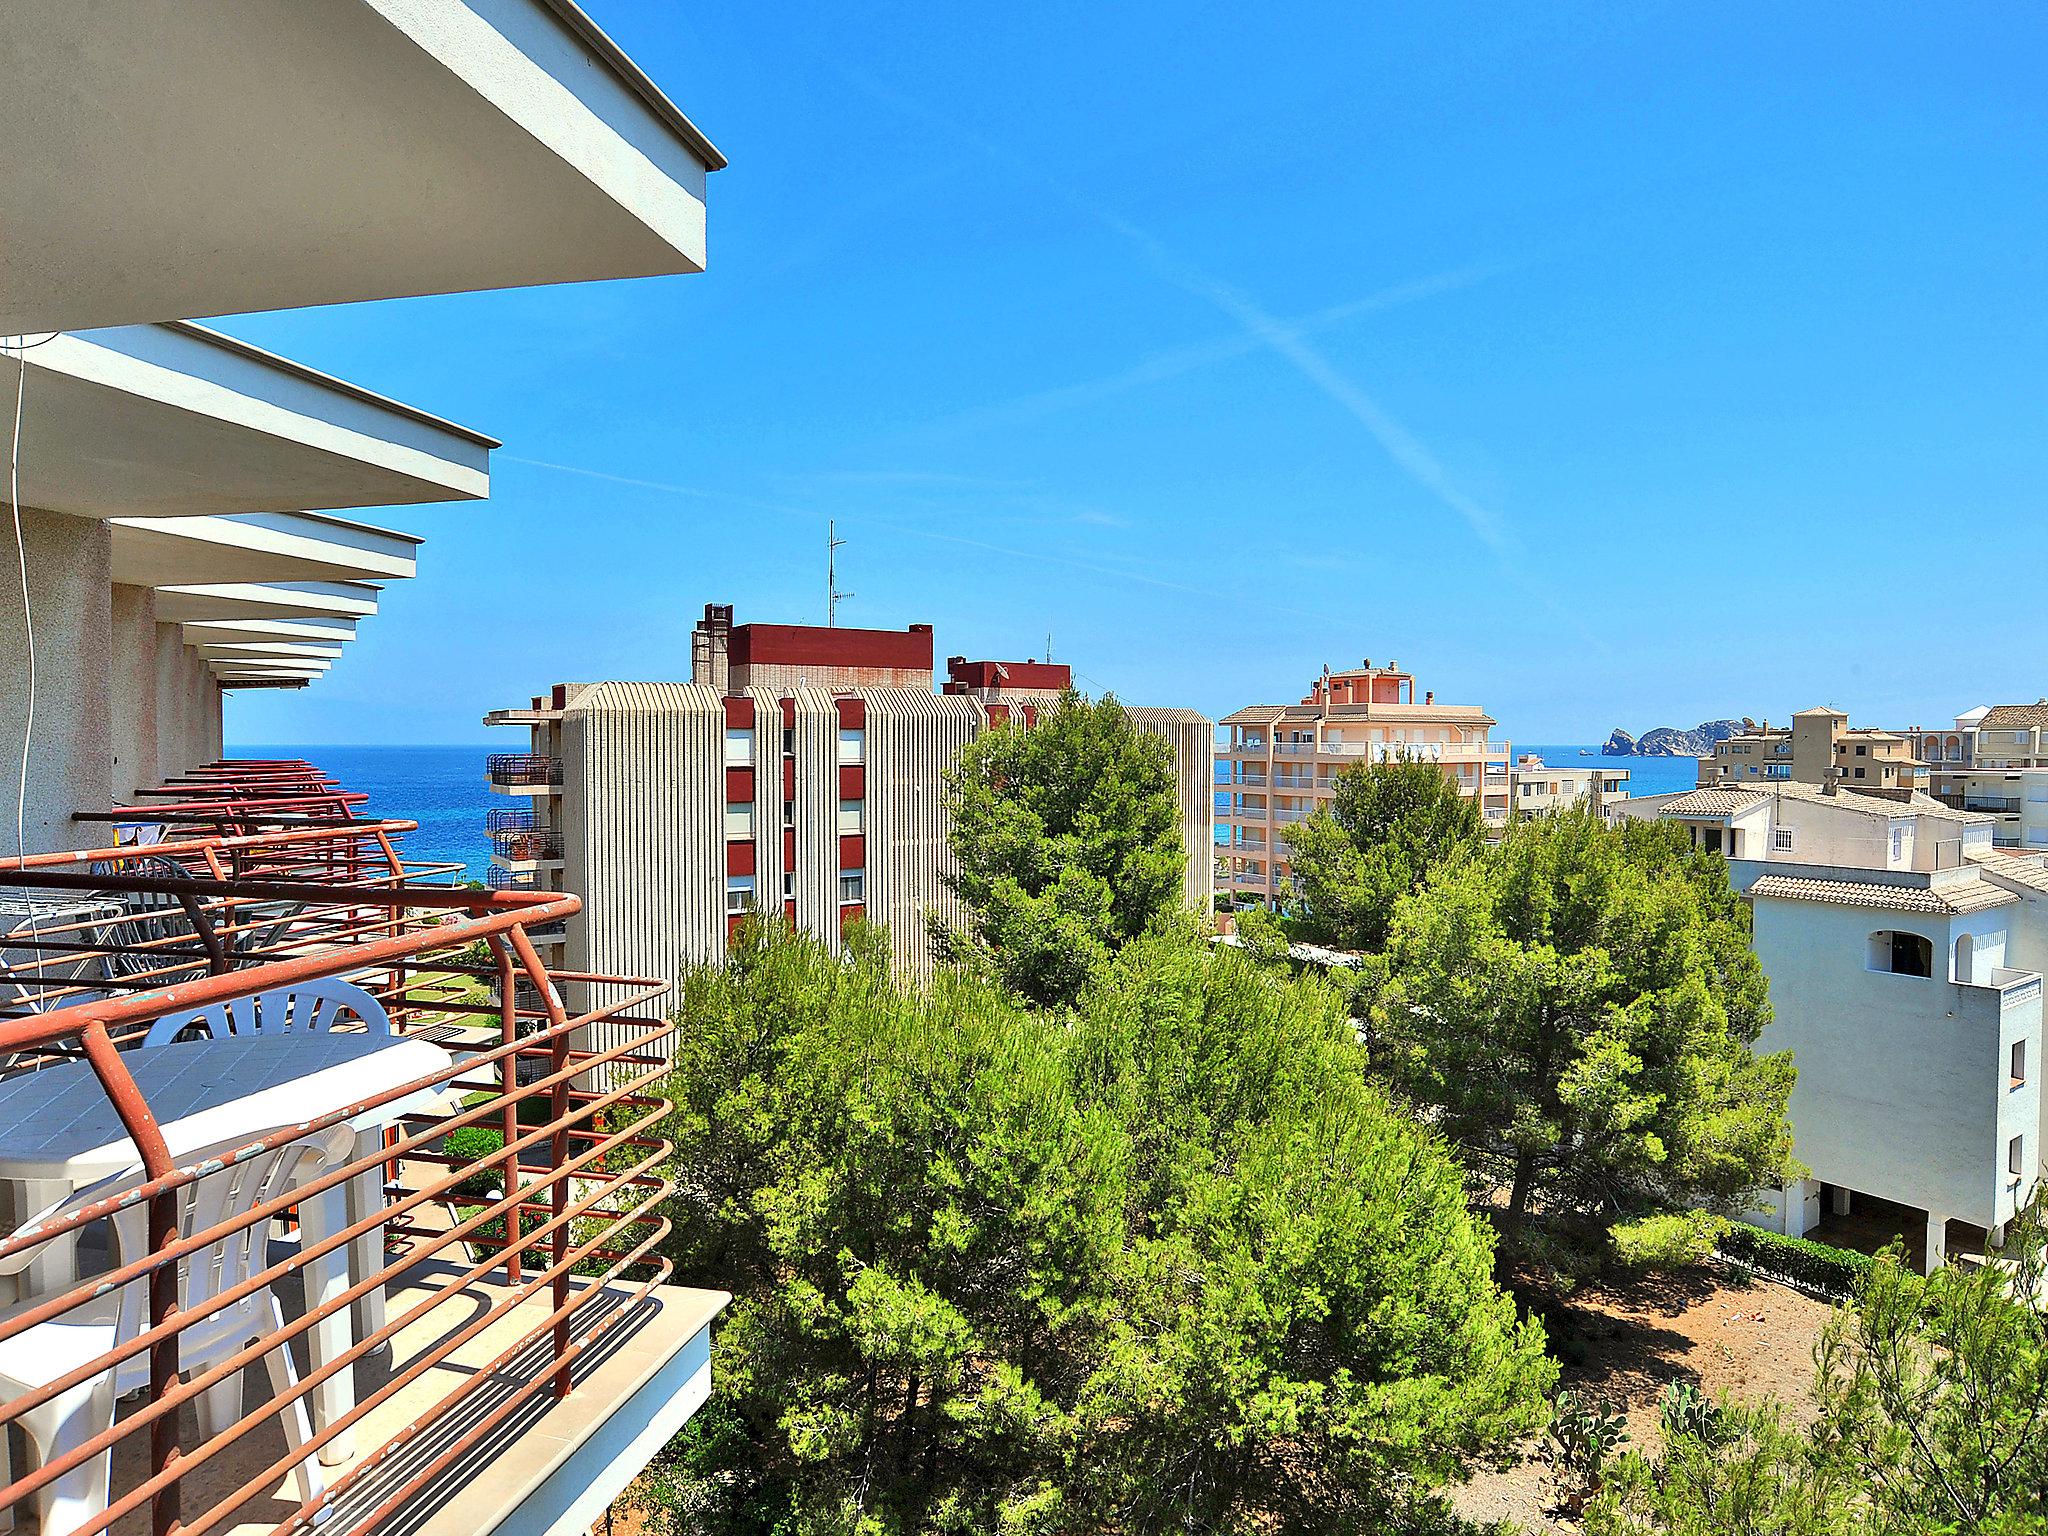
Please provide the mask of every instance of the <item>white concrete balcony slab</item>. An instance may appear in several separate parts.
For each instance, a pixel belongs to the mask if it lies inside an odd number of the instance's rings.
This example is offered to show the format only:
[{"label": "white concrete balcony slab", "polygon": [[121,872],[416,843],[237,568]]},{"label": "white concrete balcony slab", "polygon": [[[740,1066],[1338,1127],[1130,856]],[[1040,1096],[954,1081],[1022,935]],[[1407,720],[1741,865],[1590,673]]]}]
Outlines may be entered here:
[{"label": "white concrete balcony slab", "polygon": [[198,583],[351,582],[405,579],[415,574],[419,537],[315,513],[248,514],[234,517],[120,518],[112,521],[113,579],[117,584],[158,587]]},{"label": "white concrete balcony slab", "polygon": [[201,656],[210,661],[232,662],[243,661],[274,661],[285,662],[338,659],[342,653],[341,644],[325,644],[240,642],[228,644],[206,644],[195,647]]},{"label": "white concrete balcony slab", "polygon": [[184,643],[197,647],[248,644],[262,645],[274,643],[295,644],[338,645],[355,638],[356,620],[346,618],[310,616],[290,619],[264,618],[186,622],[181,625]]},{"label": "white concrete balcony slab", "polygon": [[222,622],[332,618],[353,621],[376,614],[381,589],[372,583],[301,581],[264,583],[198,583],[160,587],[156,594],[156,616],[162,622]]},{"label": "white concrete balcony slab", "polygon": [[10,0],[0,36],[0,77],[9,81],[9,152],[0,162],[0,335],[396,297],[702,270],[706,179],[723,157],[571,0],[221,0],[168,5],[159,0]]},{"label": "white concrete balcony slab", "polygon": [[326,658],[245,657],[208,659],[208,667],[218,675],[229,675],[315,677],[331,669],[332,661]]},{"label": "white concrete balcony slab", "polygon": [[[481,498],[489,495],[489,454],[496,440],[199,326],[168,324],[128,326],[57,336],[20,352],[29,367],[23,416],[22,499],[26,505],[89,517],[214,515],[410,504]],[[0,414],[12,419],[18,370],[0,367]]]}]

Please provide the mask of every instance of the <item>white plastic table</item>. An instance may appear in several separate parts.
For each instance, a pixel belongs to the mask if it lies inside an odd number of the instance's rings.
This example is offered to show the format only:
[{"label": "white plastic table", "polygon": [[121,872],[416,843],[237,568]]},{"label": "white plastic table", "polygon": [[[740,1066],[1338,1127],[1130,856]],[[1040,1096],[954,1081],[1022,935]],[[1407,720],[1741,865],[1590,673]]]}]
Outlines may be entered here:
[{"label": "white plastic table", "polygon": [[[171,1044],[122,1054],[174,1157],[210,1145],[316,1118],[449,1067],[449,1052],[419,1039],[362,1033],[283,1031]],[[62,1200],[71,1190],[140,1165],[139,1154],[89,1063],[68,1062],[0,1081],[0,1179],[20,1185],[16,1209],[25,1213]],[[60,1239],[48,1243],[24,1276],[29,1293],[65,1289],[76,1279],[75,1242]],[[309,1246],[345,1224],[341,1185],[300,1206],[301,1225]],[[351,1344],[349,1309],[341,1309],[308,1331],[308,1356],[314,1370]],[[352,1371],[337,1371],[311,1395],[314,1424],[323,1428],[353,1407]],[[308,1310],[347,1289],[345,1250],[338,1250],[305,1271]],[[389,1125],[422,1105],[423,1095],[410,1095],[350,1120],[359,1132]],[[322,1462],[337,1463],[351,1455],[346,1432],[321,1449]]]}]

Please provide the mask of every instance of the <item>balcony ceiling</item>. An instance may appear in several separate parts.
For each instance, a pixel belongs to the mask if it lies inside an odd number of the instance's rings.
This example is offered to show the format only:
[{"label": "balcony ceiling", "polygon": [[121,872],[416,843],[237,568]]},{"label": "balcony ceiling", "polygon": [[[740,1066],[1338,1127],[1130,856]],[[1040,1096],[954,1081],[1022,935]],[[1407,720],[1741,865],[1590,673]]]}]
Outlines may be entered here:
[{"label": "balcony ceiling", "polygon": [[287,619],[270,618],[191,621],[182,623],[183,643],[194,646],[285,643],[337,645],[354,638],[356,620],[322,616]]},{"label": "balcony ceiling", "polygon": [[414,295],[693,271],[704,267],[705,178],[722,157],[569,0],[13,0],[0,31],[0,77],[8,81],[8,151],[0,166],[0,334],[43,332]]},{"label": "balcony ceiling", "polygon": [[[63,336],[29,348],[20,463],[22,501],[27,505],[89,517],[217,515],[439,502],[487,496],[493,440],[195,325],[127,326]],[[0,419],[12,420],[19,371],[0,365]]]},{"label": "balcony ceiling", "polygon": [[303,581],[266,583],[200,583],[158,587],[155,600],[156,618],[161,622],[222,622],[332,617],[356,619],[372,616],[377,610],[380,588],[372,584],[334,581]]},{"label": "balcony ceiling", "polygon": [[343,654],[340,643],[321,644],[298,642],[241,642],[237,643],[204,643],[195,647],[201,656],[211,662],[270,662],[293,663],[308,661],[337,659]]},{"label": "balcony ceiling", "polygon": [[[113,520],[112,528],[113,582],[147,587],[281,582],[344,583],[410,578],[415,572],[418,538],[307,512],[242,516]],[[167,617],[160,602],[157,616]]]}]

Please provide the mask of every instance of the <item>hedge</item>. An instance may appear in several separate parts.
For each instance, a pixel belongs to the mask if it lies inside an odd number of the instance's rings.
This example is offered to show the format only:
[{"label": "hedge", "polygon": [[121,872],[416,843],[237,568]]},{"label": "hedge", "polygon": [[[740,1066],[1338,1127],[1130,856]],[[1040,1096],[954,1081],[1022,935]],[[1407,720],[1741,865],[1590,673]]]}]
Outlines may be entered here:
[{"label": "hedge", "polygon": [[[442,1151],[451,1159],[450,1173],[460,1173],[464,1166],[478,1164],[505,1146],[501,1132],[483,1126],[471,1125],[452,1130],[444,1140]],[[455,1195],[474,1198],[496,1194],[503,1186],[504,1163],[485,1168],[477,1168],[461,1178],[452,1191]]]},{"label": "hedge", "polygon": [[1718,1249],[1723,1258],[1746,1265],[1762,1273],[1833,1299],[1847,1299],[1855,1293],[1875,1263],[1869,1255],[1800,1238],[1796,1238],[1737,1222],[1719,1237]]}]

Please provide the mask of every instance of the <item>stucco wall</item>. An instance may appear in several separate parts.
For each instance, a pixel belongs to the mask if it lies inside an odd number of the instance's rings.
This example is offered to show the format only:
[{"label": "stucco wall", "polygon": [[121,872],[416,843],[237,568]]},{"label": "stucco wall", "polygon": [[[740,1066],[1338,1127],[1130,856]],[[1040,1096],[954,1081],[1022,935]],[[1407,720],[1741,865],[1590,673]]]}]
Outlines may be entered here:
[{"label": "stucco wall", "polygon": [[[2012,1213],[2012,1183],[2006,1171],[2007,1137],[2038,1125],[2038,1086],[2024,1104],[2015,1101],[2007,1085],[2008,1047],[2016,1038],[2028,1037],[2030,1059],[2039,1061],[2040,996],[2009,1009],[1999,990],[1947,981],[1956,933],[1971,930],[1986,947],[2003,926],[2002,909],[1962,919],[1780,899],[1755,902],[1755,949],[1768,976],[1774,1018],[1757,1045],[1760,1051],[1792,1050],[1799,1075],[1790,1101],[1796,1153],[1817,1179],[1988,1227]],[[1934,978],[1900,976],[1868,969],[1869,935],[1883,929],[1922,934],[1935,948]],[[2030,1135],[2023,1181],[2030,1184],[2038,1161],[2038,1135]]]},{"label": "stucco wall", "polygon": [[[71,821],[74,809],[103,808],[111,802],[111,532],[106,522],[23,508],[21,515],[38,673],[33,737],[29,758],[22,839],[28,853],[94,845],[105,835],[103,826]],[[21,608],[21,573],[9,523],[0,522],[0,803],[0,849],[12,854],[28,699],[28,646]]]},{"label": "stucco wall", "polygon": [[111,590],[111,780],[113,797],[118,803],[132,804],[138,790],[159,783],[159,708],[160,638],[153,589],[116,584]]}]

